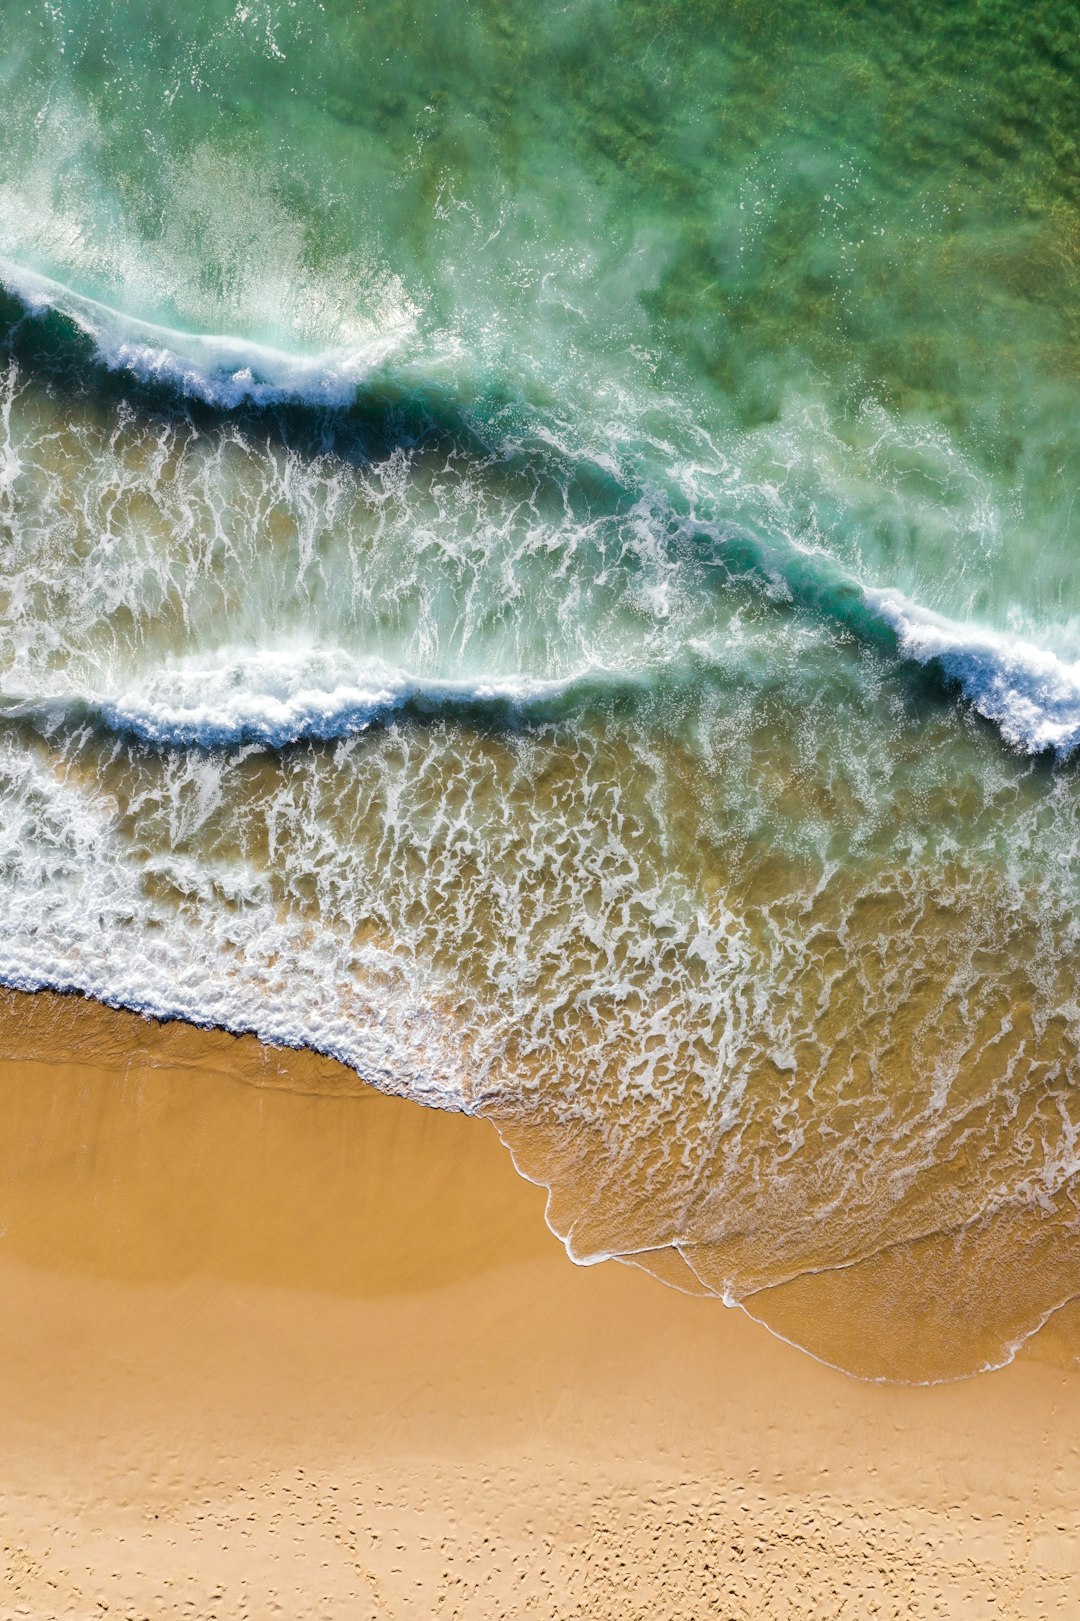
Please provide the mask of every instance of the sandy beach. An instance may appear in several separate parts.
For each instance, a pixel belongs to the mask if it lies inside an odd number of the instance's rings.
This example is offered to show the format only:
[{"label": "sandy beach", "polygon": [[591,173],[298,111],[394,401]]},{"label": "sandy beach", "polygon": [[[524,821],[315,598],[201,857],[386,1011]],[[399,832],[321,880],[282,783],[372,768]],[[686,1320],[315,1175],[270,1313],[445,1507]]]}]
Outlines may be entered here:
[{"label": "sandy beach", "polygon": [[934,1389],[863,1384],[813,1362],[734,1310],[683,1295],[622,1264],[576,1269],[543,1224],[543,1192],[519,1179],[490,1125],[376,1095],[330,1062],[52,996],[4,998],[0,1090],[0,1424],[0,1616],[257,1618],[558,1617],[1035,1617],[1080,1615],[1078,1374],[1029,1355],[1002,1372]]}]

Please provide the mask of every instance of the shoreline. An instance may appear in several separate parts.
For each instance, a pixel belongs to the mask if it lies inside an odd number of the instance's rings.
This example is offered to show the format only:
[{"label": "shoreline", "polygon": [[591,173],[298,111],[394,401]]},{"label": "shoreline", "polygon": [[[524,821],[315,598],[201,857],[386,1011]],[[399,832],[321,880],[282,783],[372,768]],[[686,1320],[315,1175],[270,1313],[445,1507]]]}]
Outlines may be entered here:
[{"label": "shoreline", "polygon": [[[1080,1373],[1080,1291],[1067,1293],[1006,1345],[1006,1354],[979,1366],[922,1377],[905,1371],[913,1343],[903,1307],[892,1309],[891,1331],[908,1340],[892,1374],[861,1371],[853,1365],[869,1322],[890,1308],[882,1298],[868,1304],[847,1282],[875,1263],[897,1257],[908,1266],[927,1246],[952,1243],[951,1230],[871,1252],[867,1258],[809,1269],[786,1280],[731,1299],[709,1287],[679,1246],[578,1257],[550,1213],[566,1193],[543,1178],[529,1128],[478,1108],[455,1107],[439,1098],[386,1092],[363,1079],[347,1061],[317,1047],[276,1045],[257,1034],[104,1003],[78,989],[22,991],[0,985],[0,1067],[14,1060],[31,1063],[77,1062],[97,1067],[186,1070],[210,1073],[260,1088],[312,1096],[382,1098],[457,1118],[481,1119],[491,1126],[518,1178],[543,1196],[542,1223],[576,1268],[615,1263],[637,1269],[675,1291],[737,1311],[785,1345],[830,1370],[866,1383],[930,1388],[982,1377],[1028,1357]],[[910,1277],[913,1295],[933,1293],[934,1279]],[[1002,1244],[1004,1269],[1017,1264]]]},{"label": "shoreline", "polygon": [[573,1266],[543,1221],[544,1191],[519,1177],[490,1124],[358,1088],[329,1061],[187,1026],[160,1026],[89,1003],[6,994],[0,1012],[0,1394],[1,1616],[237,1617],[578,1616],[845,1614],[1080,1615],[1080,1555],[1070,1528],[1080,1467],[1080,1374],[1024,1355],[1004,1370],[934,1387],[873,1385],[833,1371],[716,1300],[679,1293],[632,1265]]}]

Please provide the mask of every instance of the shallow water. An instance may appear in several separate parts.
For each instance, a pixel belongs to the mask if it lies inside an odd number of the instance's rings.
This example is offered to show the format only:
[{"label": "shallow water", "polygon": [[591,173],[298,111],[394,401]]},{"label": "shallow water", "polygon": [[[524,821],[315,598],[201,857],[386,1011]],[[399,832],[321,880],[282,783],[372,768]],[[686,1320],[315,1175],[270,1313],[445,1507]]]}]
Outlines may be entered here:
[{"label": "shallow water", "polygon": [[8,985],[74,987],[111,1002],[330,1051],[382,1088],[494,1116],[524,1172],[552,1187],[549,1218],[577,1259],[631,1256],[683,1285],[742,1300],[819,1353],[864,1373],[932,1379],[1002,1360],[1076,1286],[1077,936],[1080,595],[1073,527],[1080,362],[1074,30],[1063,15],[1010,5],[453,7],[251,5],[125,16],[64,0],[39,14],[5,7],[0,124],[0,533],[0,976]]}]

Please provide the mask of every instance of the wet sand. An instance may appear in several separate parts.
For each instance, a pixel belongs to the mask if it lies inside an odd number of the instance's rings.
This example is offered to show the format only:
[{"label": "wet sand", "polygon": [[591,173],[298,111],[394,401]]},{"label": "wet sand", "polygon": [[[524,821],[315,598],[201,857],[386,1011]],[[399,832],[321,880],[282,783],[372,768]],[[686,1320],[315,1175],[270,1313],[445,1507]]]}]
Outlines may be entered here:
[{"label": "wet sand", "polygon": [[[0,1617],[240,1618],[651,1617],[1080,1616],[1080,1374],[1029,1355],[997,1374],[930,1389],[863,1384],[820,1365],[714,1301],[683,1296],[629,1266],[574,1267],[543,1224],[544,1193],[517,1177],[491,1125],[372,1094],[333,1063],[179,1026],[158,1026],[72,998],[4,996],[0,1014]],[[1043,1357],[1071,1358],[1064,1321],[1035,1342]]]}]

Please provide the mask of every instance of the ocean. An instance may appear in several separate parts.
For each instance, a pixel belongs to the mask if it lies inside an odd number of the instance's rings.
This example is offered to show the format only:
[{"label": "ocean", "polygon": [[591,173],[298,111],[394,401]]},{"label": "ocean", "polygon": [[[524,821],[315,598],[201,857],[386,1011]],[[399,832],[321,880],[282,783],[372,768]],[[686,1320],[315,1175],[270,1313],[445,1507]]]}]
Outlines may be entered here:
[{"label": "ocean", "polygon": [[110,1004],[327,1052],[380,1089],[493,1119],[524,1175],[549,1187],[548,1221],[580,1263],[618,1257],[747,1310],[826,1359],[870,1377],[946,1378],[1002,1363],[1080,1288],[1080,1005],[1076,990],[1080,881],[1080,459],[1080,9],[1005,0],[789,3],[250,0],[117,9],[95,0],[0,11],[0,983],[80,992]]}]

